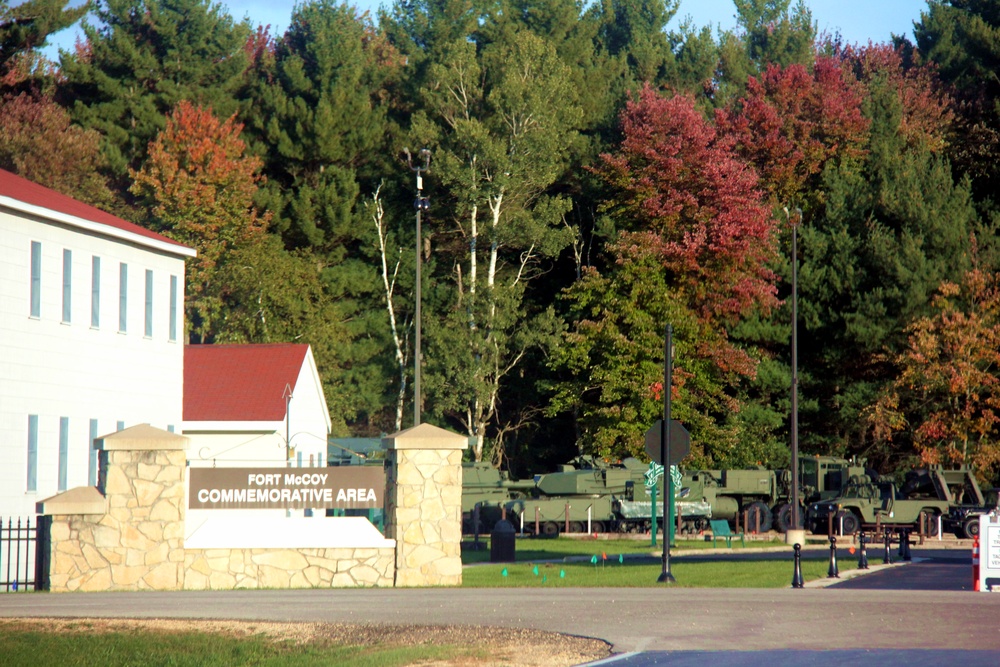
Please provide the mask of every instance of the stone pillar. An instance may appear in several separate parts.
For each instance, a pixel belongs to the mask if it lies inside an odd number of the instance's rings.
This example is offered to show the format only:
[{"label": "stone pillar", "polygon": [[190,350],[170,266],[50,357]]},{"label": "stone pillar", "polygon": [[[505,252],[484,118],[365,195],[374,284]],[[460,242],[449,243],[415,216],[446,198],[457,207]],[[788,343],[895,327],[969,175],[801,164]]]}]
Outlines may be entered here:
[{"label": "stone pillar", "polygon": [[175,590],[183,587],[186,454],[188,438],[142,424],[100,438],[95,445],[101,451],[98,487],[80,487],[39,502],[37,512],[51,516],[50,589],[54,591],[149,590]]},{"label": "stone pillar", "polygon": [[462,580],[461,545],[462,454],[468,446],[468,438],[428,424],[421,424],[383,438],[383,444],[389,456],[390,466],[387,476],[387,515],[386,538],[396,539],[396,566],[395,585],[400,587],[450,585],[460,585]]}]

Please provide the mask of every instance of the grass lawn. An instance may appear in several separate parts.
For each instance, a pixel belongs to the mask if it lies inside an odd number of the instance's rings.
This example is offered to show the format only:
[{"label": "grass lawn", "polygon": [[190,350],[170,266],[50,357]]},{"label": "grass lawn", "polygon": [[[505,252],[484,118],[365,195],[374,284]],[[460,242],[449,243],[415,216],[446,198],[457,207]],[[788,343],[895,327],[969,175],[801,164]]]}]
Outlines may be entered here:
[{"label": "grass lawn", "polygon": [[482,650],[454,645],[422,645],[416,646],[344,645],[321,640],[307,643],[257,636],[228,636],[224,634],[183,631],[154,631],[138,629],[90,632],[84,620],[75,628],[49,631],[15,621],[1,621],[0,626],[0,663],[6,666],[43,667],[58,665],[64,667],[99,665],[106,667],[144,666],[196,667],[228,667],[235,665],[298,667],[316,667],[334,665],[341,667],[398,667],[411,664],[465,658],[473,661],[484,658]]},{"label": "grass lawn", "polygon": [[[512,564],[489,564],[490,553],[488,547],[478,551],[463,550],[463,563],[477,565],[463,569],[463,587],[642,587],[661,586],[656,580],[662,572],[662,564],[658,559],[662,551],[662,541],[654,548],[649,540],[619,539],[605,540],[561,538],[553,539],[519,539],[516,544],[516,562]],[[749,587],[774,588],[790,586],[794,572],[793,561],[789,550],[752,560],[700,561],[671,561],[671,572],[678,587],[745,588]],[[827,578],[829,567],[828,554],[821,558],[803,558],[801,565],[804,580]],[[712,542],[679,540],[671,549],[671,554],[694,550],[712,550]],[[838,549],[838,569],[843,572],[857,567],[856,556],[846,548]],[[785,547],[780,540],[747,542],[747,547]],[[733,554],[745,549],[734,539]],[[583,563],[578,559],[588,557]]]}]

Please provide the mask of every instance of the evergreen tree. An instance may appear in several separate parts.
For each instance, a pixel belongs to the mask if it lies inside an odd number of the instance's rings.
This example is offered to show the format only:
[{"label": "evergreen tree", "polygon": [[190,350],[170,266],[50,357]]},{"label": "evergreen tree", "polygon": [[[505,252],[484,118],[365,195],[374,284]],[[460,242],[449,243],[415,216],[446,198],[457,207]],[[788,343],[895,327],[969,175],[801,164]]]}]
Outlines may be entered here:
[{"label": "evergreen tree", "polygon": [[[822,175],[823,207],[806,216],[801,230],[800,313],[800,365],[811,373],[815,381],[802,389],[819,400],[818,413],[804,415],[805,446],[820,452],[847,445],[855,454],[871,444],[861,414],[891,377],[891,370],[881,361],[883,353],[896,354],[905,343],[905,329],[912,320],[927,313],[934,291],[943,281],[958,281],[970,265],[971,238],[982,235],[967,182],[956,184],[937,133],[947,133],[947,127],[921,124],[920,118],[938,115],[946,107],[940,95],[927,88],[929,79],[905,73],[899,56],[883,46],[852,55],[854,67],[866,89],[863,112],[871,124],[865,158],[832,165]],[[868,451],[876,463],[884,463],[895,455],[890,451]],[[906,101],[924,99],[929,109]]]},{"label": "evergreen tree", "polygon": [[6,75],[11,69],[16,59],[29,51],[39,49],[46,45],[48,36],[74,24],[88,11],[90,5],[86,4],[68,9],[69,0],[28,0],[11,7],[9,0],[0,0],[0,77]]},{"label": "evergreen tree", "polygon": [[995,0],[932,0],[913,27],[918,50],[923,58],[936,64],[941,78],[954,87],[961,116],[955,143],[951,151],[956,168],[973,178],[977,198],[996,200],[1000,185],[1000,169],[996,156],[1000,149],[1000,8]]},{"label": "evergreen tree", "polygon": [[102,148],[112,176],[123,193],[127,190],[128,168],[137,169],[144,162],[149,142],[165,127],[166,115],[182,100],[211,107],[216,114],[227,118],[238,109],[235,93],[248,63],[244,48],[249,35],[249,26],[234,23],[221,6],[206,0],[102,0],[95,9],[96,24],[84,23],[85,44],[75,53],[63,52],[58,99],[69,109],[74,120],[85,128],[97,130],[103,138]]}]

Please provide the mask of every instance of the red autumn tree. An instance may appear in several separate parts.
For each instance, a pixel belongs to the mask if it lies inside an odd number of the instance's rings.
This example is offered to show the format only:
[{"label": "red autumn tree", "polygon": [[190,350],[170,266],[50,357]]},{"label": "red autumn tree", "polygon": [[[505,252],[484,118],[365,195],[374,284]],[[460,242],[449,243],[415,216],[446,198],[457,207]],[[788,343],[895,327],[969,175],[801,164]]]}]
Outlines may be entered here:
[{"label": "red autumn tree", "polygon": [[168,118],[164,129],[150,145],[149,156],[141,170],[132,173],[134,183],[131,190],[150,210],[150,226],[168,236],[197,249],[199,256],[189,262],[187,270],[187,297],[189,322],[196,336],[203,340],[211,335],[220,310],[220,286],[213,282],[221,264],[230,253],[257,241],[266,230],[266,218],[259,215],[252,201],[260,178],[261,159],[245,155],[246,145],[239,136],[243,126],[235,121],[235,115],[221,123],[210,110],[182,101]]},{"label": "red autumn tree", "polygon": [[746,94],[730,110],[718,110],[716,120],[720,132],[732,134],[740,153],[754,164],[761,176],[762,183],[776,204],[803,203],[809,181],[819,174],[827,160],[834,158],[850,158],[863,156],[865,136],[869,123],[862,115],[863,88],[842,60],[832,57],[818,57],[811,72],[801,65],[792,65],[785,68],[771,64],[760,77],[749,78]]},{"label": "red autumn tree", "polygon": [[738,427],[726,419],[741,408],[733,389],[741,378],[755,374],[755,359],[728,340],[727,329],[753,309],[768,310],[776,305],[774,276],[768,267],[776,252],[776,228],[753,168],[735,153],[731,137],[720,135],[686,95],[664,98],[647,85],[622,113],[623,140],[617,154],[604,155],[597,171],[613,189],[608,211],[622,231],[609,249],[611,262],[601,273],[591,269],[567,292],[577,323],[553,357],[552,366],[570,379],[557,386],[553,409],[574,411],[581,425],[584,446],[605,456],[641,453],[643,432],[661,412],[664,325],[670,322],[677,351],[673,380],[678,416],[690,429],[698,444],[693,455],[701,466],[719,462],[741,464]]},{"label": "red autumn tree", "polygon": [[763,199],[755,170],[735,153],[733,137],[721,134],[697,110],[693,99],[686,96],[662,97],[647,85],[622,114],[623,141],[617,155],[604,155],[600,172],[616,191],[612,204],[624,229],[614,253],[620,258],[645,248],[654,253],[671,276],[671,282],[686,293],[688,304],[702,319],[719,321],[720,325],[756,307],[770,308],[776,304],[773,273],[767,266],[776,253],[776,225]]}]

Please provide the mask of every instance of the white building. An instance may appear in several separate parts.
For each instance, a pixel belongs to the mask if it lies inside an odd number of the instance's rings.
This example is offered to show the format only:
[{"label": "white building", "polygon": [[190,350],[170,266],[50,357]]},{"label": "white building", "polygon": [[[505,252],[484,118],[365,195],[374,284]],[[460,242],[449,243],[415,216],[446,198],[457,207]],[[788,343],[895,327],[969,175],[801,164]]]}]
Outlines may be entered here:
[{"label": "white building", "polygon": [[183,434],[189,438],[188,460],[192,467],[321,467],[326,465],[327,442],[332,423],[318,372],[309,344],[229,345],[187,345],[184,368],[184,411]]},{"label": "white building", "polygon": [[91,443],[97,437],[144,422],[169,431],[180,431],[183,418],[184,338],[184,260],[196,252],[167,238],[0,169],[0,446],[4,464],[0,469],[0,516],[34,515],[36,502],[73,487],[96,485],[96,456]]}]

